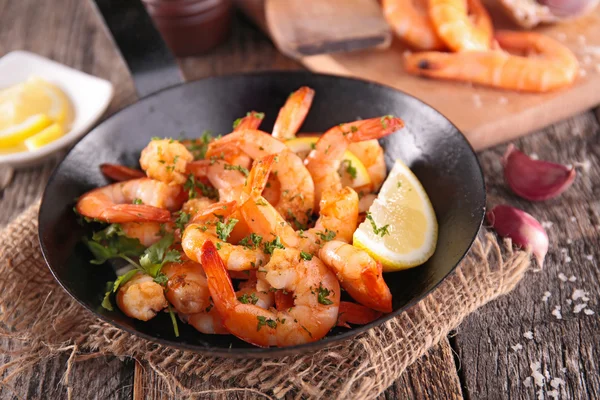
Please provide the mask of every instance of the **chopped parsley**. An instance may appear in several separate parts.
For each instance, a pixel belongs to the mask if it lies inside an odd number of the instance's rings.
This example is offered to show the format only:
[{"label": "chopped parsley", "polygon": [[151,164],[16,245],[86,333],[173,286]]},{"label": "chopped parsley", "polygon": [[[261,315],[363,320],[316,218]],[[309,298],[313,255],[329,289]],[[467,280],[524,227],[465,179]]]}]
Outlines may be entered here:
[{"label": "chopped parsley", "polygon": [[344,164],[346,165],[345,170],[351,177],[353,180],[356,179],[357,175],[357,171],[355,167],[352,165],[352,161],[350,160],[344,160]]},{"label": "chopped parsley", "polygon": [[249,174],[249,170],[239,165],[235,165],[224,163],[224,169],[227,170],[236,170],[240,172],[246,176],[246,178]]},{"label": "chopped parsley", "polygon": [[262,316],[257,316],[258,323],[257,326],[257,331],[260,331],[261,328],[266,325],[271,328],[275,329],[277,325],[276,321],[272,319],[267,319],[266,317]]},{"label": "chopped parsley", "polygon": [[313,256],[312,254],[302,251],[300,253],[300,257],[304,260],[308,261],[312,260]]},{"label": "chopped parsley", "polygon": [[397,188],[401,188],[402,187],[402,183],[403,182],[399,181],[397,183]]},{"label": "chopped parsley", "polygon": [[138,205],[143,204],[142,200],[138,198],[135,198],[132,203],[136,205]]},{"label": "chopped parsley", "polygon": [[240,125],[243,120],[243,118],[238,118],[235,120],[234,121],[232,125],[232,128],[235,129]]},{"label": "chopped parsley", "polygon": [[255,201],[255,204],[261,206],[267,206],[268,204],[263,198],[259,198],[259,199]]},{"label": "chopped parsley", "polygon": [[393,119],[394,117],[395,116],[391,115],[387,114],[389,115],[382,116],[380,120],[383,128],[386,129],[388,128],[388,123],[389,119]]},{"label": "chopped parsley", "polygon": [[262,242],[263,238],[259,235],[254,233],[251,233],[250,235],[243,238],[238,244],[250,249],[254,249],[258,247]]},{"label": "chopped parsley", "polygon": [[175,222],[176,227],[180,229],[183,232],[185,228],[187,223],[190,221],[191,216],[192,215],[184,212],[185,211],[180,211]]},{"label": "chopped parsley", "polygon": [[333,292],[326,288],[322,287],[321,283],[320,285],[317,294],[319,303],[325,305],[329,305],[333,304],[333,301],[328,298],[329,295],[334,293]]},{"label": "chopped parsley", "polygon": [[389,229],[389,224],[387,224],[383,226],[378,228],[370,212],[367,212],[366,217],[366,219],[370,221],[372,227],[375,234],[380,236],[382,237],[389,234],[388,227]]},{"label": "chopped parsley", "polygon": [[251,116],[253,117],[261,120],[264,119],[265,115],[263,112],[248,112],[247,115],[248,117]]},{"label": "chopped parsley", "polygon": [[250,296],[246,293],[245,292],[242,296],[238,297],[238,299],[241,303],[246,304],[251,304],[255,305],[258,301],[259,300],[256,294],[254,293],[253,292]]},{"label": "chopped parsley", "polygon": [[195,160],[204,159],[206,155],[206,153],[208,146],[212,139],[211,131],[205,130],[200,138],[190,140],[189,142],[185,144],[187,148],[192,154]]},{"label": "chopped parsley", "polygon": [[216,233],[220,240],[225,241],[226,241],[229,236],[237,223],[238,223],[238,219],[232,218],[226,223],[219,221],[216,224]]},{"label": "chopped parsley", "polygon": [[285,247],[281,242],[281,241],[278,235],[274,240],[269,242],[265,242],[263,246],[263,249],[265,253],[271,255],[276,248],[283,249],[285,249]]},{"label": "chopped parsley", "polygon": [[321,239],[322,240],[326,242],[333,240],[335,238],[336,234],[335,232],[328,229],[325,229],[325,232],[316,232],[316,236],[317,234]]},{"label": "chopped parsley", "polygon": [[189,174],[185,183],[184,184],[184,188],[188,193],[188,198],[192,199],[197,197],[197,190],[199,190],[203,196],[207,197],[211,199],[218,199],[218,192],[215,188],[200,181],[196,181],[196,180],[193,174]]}]

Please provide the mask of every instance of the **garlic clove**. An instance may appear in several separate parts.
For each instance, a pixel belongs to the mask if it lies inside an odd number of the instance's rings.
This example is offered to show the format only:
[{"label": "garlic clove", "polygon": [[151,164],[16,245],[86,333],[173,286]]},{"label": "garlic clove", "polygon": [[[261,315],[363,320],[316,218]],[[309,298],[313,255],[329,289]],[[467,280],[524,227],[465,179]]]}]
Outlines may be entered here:
[{"label": "garlic clove", "polygon": [[575,169],[564,165],[540,160],[533,159],[516,149],[514,145],[510,144],[507,149],[502,159],[505,179],[507,183],[514,193],[530,201],[540,201],[550,199],[559,195],[567,189],[574,181],[576,174]]},{"label": "garlic clove", "polygon": [[534,255],[540,267],[543,267],[544,258],[548,251],[549,243],[548,237],[545,230],[539,222],[531,215],[519,209],[506,205],[498,205],[486,214],[487,221],[491,224],[492,228],[502,237],[506,237],[511,238],[514,244],[531,251]]}]

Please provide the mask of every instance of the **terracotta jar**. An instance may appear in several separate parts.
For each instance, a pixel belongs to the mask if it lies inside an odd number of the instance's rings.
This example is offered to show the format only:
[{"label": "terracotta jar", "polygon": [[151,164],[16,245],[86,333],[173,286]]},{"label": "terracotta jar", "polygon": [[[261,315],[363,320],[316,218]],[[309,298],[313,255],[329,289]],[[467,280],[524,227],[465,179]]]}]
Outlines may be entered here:
[{"label": "terracotta jar", "polygon": [[227,39],[230,31],[232,12],[232,6],[230,0],[142,0],[148,12],[166,43],[176,56],[180,57],[198,55],[208,51]]}]

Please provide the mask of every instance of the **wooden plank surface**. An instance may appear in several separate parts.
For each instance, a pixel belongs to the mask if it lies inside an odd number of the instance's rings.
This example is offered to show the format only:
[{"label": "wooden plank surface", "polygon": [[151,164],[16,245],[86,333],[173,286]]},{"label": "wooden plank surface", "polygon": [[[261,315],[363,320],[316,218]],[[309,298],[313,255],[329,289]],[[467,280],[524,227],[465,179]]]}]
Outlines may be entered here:
[{"label": "wooden plank surface", "polygon": [[[526,387],[524,381],[530,373],[529,363],[540,360],[553,378],[564,378],[565,388],[560,398],[599,398],[598,311],[598,231],[600,224],[598,173],[600,148],[599,125],[593,113],[589,112],[549,128],[519,142],[519,146],[545,157],[568,162],[589,160],[594,175],[582,175],[571,190],[559,199],[535,205],[520,201],[508,192],[502,182],[499,160],[503,147],[481,153],[492,204],[502,201],[520,205],[543,220],[555,222],[550,231],[553,248],[544,271],[529,275],[514,293],[493,303],[468,319],[450,341],[459,356],[456,364],[449,343],[444,341],[421,360],[410,367],[402,377],[380,397],[385,399],[424,398],[534,398],[536,387]],[[28,24],[0,25],[0,55],[17,48],[36,52],[95,75],[111,80],[118,91],[111,106],[111,113],[136,99],[128,72],[89,1],[59,0],[52,2],[19,2],[0,0],[0,15],[7,19],[27,20]],[[170,399],[169,391],[148,366],[111,358],[89,360],[76,365],[70,376],[75,399]],[[299,65],[281,55],[261,33],[237,16],[233,33],[229,41],[209,55],[179,60],[187,80],[232,72],[272,69],[297,69]],[[0,398],[64,398],[67,390],[61,383],[67,356],[43,364],[12,382],[14,389],[0,388]],[[55,162],[50,161],[39,167],[17,171],[8,187],[0,192],[0,227],[39,196]],[[576,287],[590,292],[589,307],[597,312],[592,316],[571,313],[566,302]],[[560,303],[563,308],[563,320],[558,321],[550,313]],[[576,282],[562,282],[558,277],[560,272],[578,277]],[[184,383],[198,390],[206,390],[206,386],[196,379]],[[565,263],[561,247],[568,248],[572,262]],[[540,300],[547,289],[553,293],[547,304]],[[530,329],[534,335],[533,341],[521,336]],[[524,347],[515,352],[509,347],[518,343]],[[9,356],[0,354],[0,363],[8,361]],[[561,233],[565,231],[574,243],[566,244],[567,236]],[[228,397],[245,398],[239,393]]]},{"label": "wooden plank surface", "polygon": [[[461,375],[466,392],[472,399],[535,398],[540,389],[548,400],[553,389],[549,383],[558,378],[566,382],[557,389],[561,399],[600,399],[600,290],[600,248],[599,244],[600,232],[600,125],[594,112],[588,112],[580,116],[559,123],[548,129],[516,142],[518,147],[529,153],[535,153],[541,158],[568,164],[579,162],[588,164],[588,169],[582,168],[573,186],[559,198],[540,203],[531,203],[517,198],[508,192],[502,177],[499,161],[505,146],[485,152],[481,157],[486,176],[490,206],[506,202],[526,210],[547,226],[550,242],[550,249],[544,271],[528,273],[513,293],[489,304],[471,316],[461,325],[453,342],[462,364]],[[530,364],[540,361],[542,374],[547,370],[550,376],[542,386],[527,386],[526,377],[531,376]],[[587,315],[582,310],[575,314],[575,304],[583,304],[582,300],[573,301],[573,293],[577,289],[589,292],[587,306],[595,314]],[[552,313],[556,306],[560,306],[562,319],[558,319]],[[533,339],[524,338],[525,332],[532,332]],[[545,303],[542,299],[546,291],[551,294]]]}]

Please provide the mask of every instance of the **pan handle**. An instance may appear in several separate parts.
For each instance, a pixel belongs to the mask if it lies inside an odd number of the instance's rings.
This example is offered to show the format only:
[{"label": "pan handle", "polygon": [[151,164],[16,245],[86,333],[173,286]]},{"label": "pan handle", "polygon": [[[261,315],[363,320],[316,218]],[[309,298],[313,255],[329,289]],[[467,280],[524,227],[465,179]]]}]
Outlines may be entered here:
[{"label": "pan handle", "polygon": [[119,50],[126,62],[134,81],[135,87],[139,97],[144,97],[165,88],[184,82],[175,58],[166,45],[140,0],[94,0],[95,3],[116,43]]}]

